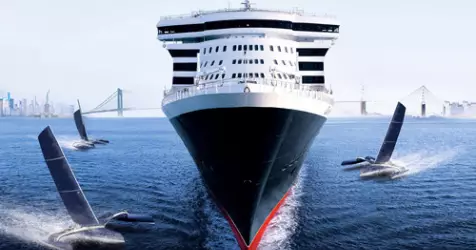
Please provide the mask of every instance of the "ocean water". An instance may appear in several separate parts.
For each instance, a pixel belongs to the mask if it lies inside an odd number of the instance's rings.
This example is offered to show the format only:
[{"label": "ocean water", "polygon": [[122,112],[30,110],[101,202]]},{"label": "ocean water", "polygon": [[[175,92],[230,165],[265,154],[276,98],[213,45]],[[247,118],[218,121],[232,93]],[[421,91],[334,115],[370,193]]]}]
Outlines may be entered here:
[{"label": "ocean water", "polygon": [[[344,159],[377,154],[391,117],[377,118],[330,118],[313,144],[292,194],[281,209],[266,232],[260,248],[267,249],[476,249],[476,120],[436,119],[406,119],[393,159],[401,162],[411,169],[407,176],[391,181],[359,180],[359,171],[344,171],[339,164]],[[156,220],[155,224],[118,225],[113,228],[122,233],[126,241],[125,249],[238,249],[232,232],[203,187],[197,170],[184,145],[167,120],[147,118],[102,119],[85,118],[90,137],[109,139],[111,143],[86,152],[74,150],[70,144],[78,138],[73,119],[0,118],[0,249],[46,249],[40,244],[48,235],[72,224],[64,208],[41,154],[37,140],[38,133],[47,125],[51,125],[96,215],[127,209],[132,212],[150,213]]]}]

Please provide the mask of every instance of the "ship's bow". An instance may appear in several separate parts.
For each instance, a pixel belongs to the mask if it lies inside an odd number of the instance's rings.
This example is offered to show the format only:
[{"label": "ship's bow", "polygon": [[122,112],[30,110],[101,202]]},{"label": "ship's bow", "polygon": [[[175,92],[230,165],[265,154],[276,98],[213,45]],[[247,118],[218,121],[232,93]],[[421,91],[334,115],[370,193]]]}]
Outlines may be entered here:
[{"label": "ship's bow", "polygon": [[326,120],[325,116],[318,113],[316,108],[305,107],[306,103],[288,101],[281,95],[274,93],[233,93],[222,94],[216,93],[189,97],[164,105],[164,110],[192,156],[208,189],[230,224],[242,249],[255,248],[274,214],[278,209],[296,178],[311,144]]}]

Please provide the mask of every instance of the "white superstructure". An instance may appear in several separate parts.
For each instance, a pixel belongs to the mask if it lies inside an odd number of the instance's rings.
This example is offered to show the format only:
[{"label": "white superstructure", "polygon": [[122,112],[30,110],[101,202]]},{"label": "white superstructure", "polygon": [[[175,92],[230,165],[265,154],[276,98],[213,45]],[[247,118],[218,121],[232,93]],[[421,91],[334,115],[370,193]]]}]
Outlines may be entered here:
[{"label": "white superstructure", "polygon": [[[247,106],[283,106],[290,105],[299,110],[325,115],[330,111],[333,104],[332,91],[326,89],[324,71],[324,59],[327,52],[339,35],[339,23],[334,18],[327,16],[307,15],[297,11],[279,11],[251,8],[249,1],[245,1],[244,8],[191,13],[187,15],[162,17],[158,24],[158,38],[168,50],[173,59],[173,71],[172,88],[165,92],[163,101],[164,111],[168,117],[179,115],[187,110],[205,108],[210,105],[216,105],[224,107]],[[187,101],[187,106],[178,103],[166,108],[165,106],[180,100],[204,94],[228,94],[229,99],[211,104],[202,97]],[[261,100],[251,101],[238,101],[245,91],[260,92]],[[236,101],[230,101],[234,93]]]}]

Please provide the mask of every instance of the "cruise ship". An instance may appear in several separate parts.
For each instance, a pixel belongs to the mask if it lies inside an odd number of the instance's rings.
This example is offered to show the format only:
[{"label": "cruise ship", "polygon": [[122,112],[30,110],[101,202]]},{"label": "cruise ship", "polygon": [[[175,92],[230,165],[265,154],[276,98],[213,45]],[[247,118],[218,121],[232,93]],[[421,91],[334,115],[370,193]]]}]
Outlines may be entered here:
[{"label": "cruise ship", "polygon": [[195,12],[187,15],[161,17],[157,25],[158,38],[173,59],[173,73],[171,88],[164,90],[162,109],[187,148],[199,171],[202,181],[229,224],[241,249],[257,249],[268,224],[284,202],[297,178],[310,147],[318,134],[334,104],[332,91],[325,82],[324,61],[326,55],[339,36],[339,23],[334,17],[324,15],[306,14],[299,10],[288,11],[263,9],[252,7],[250,1],[244,1],[242,8]]}]

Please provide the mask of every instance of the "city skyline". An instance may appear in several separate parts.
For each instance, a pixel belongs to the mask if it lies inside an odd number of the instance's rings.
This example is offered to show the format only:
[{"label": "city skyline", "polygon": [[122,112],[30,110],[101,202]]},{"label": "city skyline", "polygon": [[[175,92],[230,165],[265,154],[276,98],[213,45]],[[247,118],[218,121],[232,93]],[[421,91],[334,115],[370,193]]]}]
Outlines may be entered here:
[{"label": "city skyline", "polygon": [[[194,11],[220,9],[228,7],[239,8],[241,1],[217,1],[201,2],[187,1],[176,4],[163,5],[158,1],[144,1],[139,4],[129,1],[95,1],[67,2],[56,0],[49,0],[45,2],[7,0],[0,2],[0,32],[7,35],[0,42],[0,91],[10,91],[20,98],[32,99],[36,95],[38,99],[44,99],[47,90],[51,88],[51,99],[58,102],[74,104],[78,97],[85,108],[92,109],[118,88],[123,88],[132,92],[124,98],[131,98],[125,102],[138,107],[160,107],[164,86],[170,87],[172,76],[172,59],[156,38],[156,25],[161,16],[190,13]],[[254,8],[291,9],[296,6],[309,12],[334,14],[341,23],[340,37],[328,52],[325,71],[326,81],[332,88],[337,100],[359,100],[361,96],[361,84],[365,85],[365,95],[367,99],[389,100],[388,110],[392,110],[394,102],[422,85],[426,85],[436,96],[452,101],[475,100],[471,93],[476,77],[470,61],[476,54],[476,36],[468,31],[469,24],[476,21],[471,11],[476,4],[468,0],[454,3],[445,1],[402,1],[386,2],[371,0],[360,1],[358,5],[351,2],[297,0],[290,4],[284,1],[256,0]]]}]

